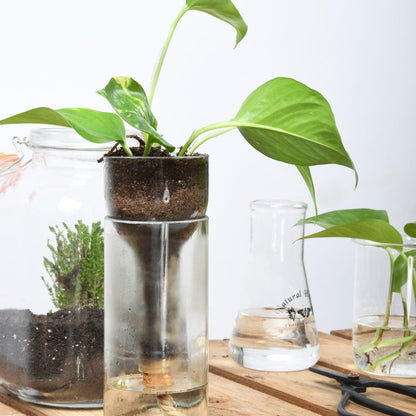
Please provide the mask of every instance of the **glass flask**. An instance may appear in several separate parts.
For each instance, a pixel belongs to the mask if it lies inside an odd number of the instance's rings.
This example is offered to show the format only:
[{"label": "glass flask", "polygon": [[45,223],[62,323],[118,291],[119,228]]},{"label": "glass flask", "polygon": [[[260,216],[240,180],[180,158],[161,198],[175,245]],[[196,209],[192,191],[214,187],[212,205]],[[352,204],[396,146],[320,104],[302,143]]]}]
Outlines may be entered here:
[{"label": "glass flask", "polygon": [[359,369],[371,374],[399,377],[416,377],[416,244],[415,240],[405,239],[404,245],[375,243],[370,241],[356,240],[354,299],[353,346],[354,361]]},{"label": "glass flask", "polygon": [[145,221],[123,220],[106,217],[105,228],[105,379],[104,410],[105,416],[112,416],[132,414],[145,415],[207,416],[208,339],[207,334],[207,218],[178,221]]},{"label": "glass flask", "polygon": [[0,385],[25,400],[39,404],[68,407],[101,407],[103,386],[103,292],[104,238],[103,234],[104,202],[102,165],[96,162],[110,147],[106,145],[98,145],[85,141],[72,130],[64,128],[44,128],[31,131],[28,140],[16,140],[18,150],[31,154],[31,161],[20,160],[19,155],[11,157],[7,166],[0,167],[0,265],[2,289],[0,293]]},{"label": "glass flask", "polygon": [[304,226],[297,223],[304,219],[307,206],[301,202],[273,200],[256,200],[250,204],[250,240],[249,273],[245,281],[246,286],[241,297],[240,306],[229,345],[230,353],[234,360],[245,367],[265,371],[293,371],[305,369],[315,364],[319,357],[320,351],[318,335],[303,260],[303,240],[299,240],[304,234]]}]

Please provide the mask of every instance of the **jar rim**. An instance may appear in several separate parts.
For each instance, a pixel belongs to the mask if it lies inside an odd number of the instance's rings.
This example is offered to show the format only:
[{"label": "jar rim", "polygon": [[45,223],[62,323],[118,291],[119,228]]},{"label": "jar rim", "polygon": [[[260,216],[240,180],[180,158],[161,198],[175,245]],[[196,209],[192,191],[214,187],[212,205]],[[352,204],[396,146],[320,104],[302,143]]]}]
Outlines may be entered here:
[{"label": "jar rim", "polygon": [[114,146],[114,142],[100,143],[94,143],[87,140],[82,137],[73,129],[66,127],[58,127],[45,127],[33,129],[30,131],[28,139],[28,146],[32,149],[70,150],[95,151],[107,151]]},{"label": "jar rim", "polygon": [[268,210],[280,209],[301,210],[306,210],[308,206],[305,202],[299,201],[284,200],[276,199],[272,199],[268,200],[264,199],[257,199],[259,200],[254,200],[250,202],[250,209],[253,210],[261,209]]},{"label": "jar rim", "polygon": [[111,155],[104,155],[104,159],[120,159],[124,160],[133,159],[133,160],[140,159],[144,159],[165,160],[176,160],[187,159],[185,160],[192,159],[208,159],[210,155],[206,154],[189,155],[179,156],[174,155],[168,156],[124,156],[126,155],[120,156],[114,156],[110,154]]},{"label": "jar rim", "polygon": [[135,220],[121,219],[107,215],[105,219],[114,223],[118,223],[134,225],[144,225],[151,226],[167,224],[172,226],[177,225],[184,225],[196,223],[208,222],[209,218],[208,216],[178,220]]}]

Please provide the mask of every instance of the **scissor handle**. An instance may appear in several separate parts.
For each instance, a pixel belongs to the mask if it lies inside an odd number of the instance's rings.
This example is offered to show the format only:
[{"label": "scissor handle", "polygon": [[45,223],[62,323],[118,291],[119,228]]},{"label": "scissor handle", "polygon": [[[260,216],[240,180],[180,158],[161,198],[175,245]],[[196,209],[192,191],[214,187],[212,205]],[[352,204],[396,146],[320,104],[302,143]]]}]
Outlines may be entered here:
[{"label": "scissor handle", "polygon": [[365,388],[372,387],[381,388],[398,393],[406,395],[410,397],[416,398],[416,386],[412,386],[402,385],[397,383],[381,380],[364,379],[360,379],[362,386],[367,387]]},{"label": "scissor handle", "polygon": [[415,415],[387,405],[381,403],[367,397],[355,391],[353,386],[343,385],[342,387],[343,395],[337,409],[339,413],[343,416],[360,416],[346,411],[345,409],[346,403],[350,400],[356,403],[385,414],[393,416],[415,416]]}]

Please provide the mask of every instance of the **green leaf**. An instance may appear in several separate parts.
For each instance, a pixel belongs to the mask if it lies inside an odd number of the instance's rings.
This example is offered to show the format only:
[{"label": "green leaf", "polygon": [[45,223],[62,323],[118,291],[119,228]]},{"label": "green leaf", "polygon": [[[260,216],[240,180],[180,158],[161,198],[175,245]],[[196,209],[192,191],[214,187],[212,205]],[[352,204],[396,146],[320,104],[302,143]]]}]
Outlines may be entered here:
[{"label": "green leaf", "polygon": [[305,182],[312,197],[314,203],[315,213],[317,214],[318,210],[317,209],[316,196],[315,189],[312,178],[310,170],[308,166],[297,166],[298,171],[299,171],[303,178]]},{"label": "green leaf", "polygon": [[376,210],[370,209],[360,208],[358,209],[352,209],[340,210],[332,211],[308,218],[300,221],[300,223],[307,224],[315,224],[325,228],[346,224],[361,220],[370,219],[376,219],[384,221],[389,223],[388,215],[386,211],[382,210]]},{"label": "green leaf", "polygon": [[156,129],[157,127],[157,121],[152,112],[148,103],[147,97],[145,92],[141,85],[131,78],[123,76],[111,78],[107,85],[101,90],[97,92],[108,100],[112,106],[123,119],[130,124],[130,120],[135,120],[138,116],[145,120],[150,126]]},{"label": "green leaf", "polygon": [[250,94],[243,104],[233,121],[247,141],[259,151],[269,157],[283,162],[300,166],[309,166],[323,164],[339,164],[355,170],[353,163],[343,145],[339,134],[331,108],[325,98],[318,92],[292,79],[286,78],[276,78],[267,82]]},{"label": "green leaf", "polygon": [[413,268],[416,268],[416,250],[412,250],[407,252],[403,253],[406,259],[402,256],[399,255],[394,261],[393,274],[393,291],[398,293],[402,292],[401,291],[402,286],[408,282],[408,267],[409,263],[407,259],[410,257],[414,257]]},{"label": "green leaf", "polygon": [[61,126],[66,127],[71,127],[67,120],[56,111],[46,107],[38,107],[12,116],[4,119],[0,121],[0,125],[13,124],[44,124]]},{"label": "green leaf", "polygon": [[125,143],[125,130],[123,122],[116,114],[103,112],[82,108],[76,108],[55,110],[45,107],[39,107],[10,117],[2,120],[0,120],[0,124],[43,124],[70,127],[77,131],[81,136],[90,141],[96,143],[102,143],[112,141],[116,141],[121,144]]},{"label": "green leaf", "polygon": [[122,76],[117,77],[113,77],[104,88],[97,92],[107,99],[117,113],[129,124],[139,130],[150,135],[151,143],[155,142],[165,147],[170,151],[174,151],[175,147],[166,141],[157,131],[157,123],[156,119],[152,113],[144,90],[141,85],[131,78]]},{"label": "green leaf", "polygon": [[346,224],[338,225],[331,227],[319,232],[303,237],[306,239],[312,238],[333,237],[342,237],[347,238],[368,240],[380,243],[393,244],[402,244],[403,242],[401,235],[395,228],[385,221],[378,219],[369,218]]},{"label": "green leaf", "polygon": [[71,126],[73,128],[83,137],[88,140],[95,143],[102,143],[114,141],[124,145],[126,138],[125,128],[121,119],[116,114],[83,108],[67,108],[57,110],[57,112],[65,118]]},{"label": "green leaf", "polygon": [[230,0],[186,0],[186,4],[189,10],[197,10],[211,15],[219,19],[228,23],[236,29],[237,33],[235,47],[243,39],[247,31],[247,26],[242,17],[234,5]]},{"label": "green leaf", "polygon": [[404,226],[404,230],[407,235],[413,238],[416,238],[416,223],[409,223]]}]

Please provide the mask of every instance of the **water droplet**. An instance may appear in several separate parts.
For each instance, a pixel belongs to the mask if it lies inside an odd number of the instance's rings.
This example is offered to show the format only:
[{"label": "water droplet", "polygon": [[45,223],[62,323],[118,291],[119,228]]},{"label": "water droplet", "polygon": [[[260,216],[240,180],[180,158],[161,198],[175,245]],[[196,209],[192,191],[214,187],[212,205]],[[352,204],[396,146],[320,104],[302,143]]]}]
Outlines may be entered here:
[{"label": "water droplet", "polygon": [[169,203],[170,201],[170,193],[168,187],[168,183],[166,180],[165,184],[165,188],[164,193],[162,199],[165,204]]}]

